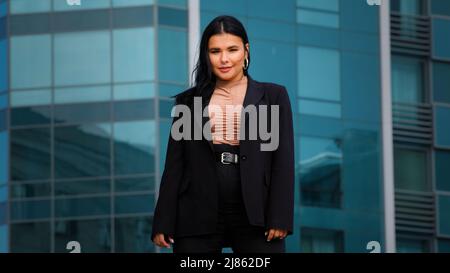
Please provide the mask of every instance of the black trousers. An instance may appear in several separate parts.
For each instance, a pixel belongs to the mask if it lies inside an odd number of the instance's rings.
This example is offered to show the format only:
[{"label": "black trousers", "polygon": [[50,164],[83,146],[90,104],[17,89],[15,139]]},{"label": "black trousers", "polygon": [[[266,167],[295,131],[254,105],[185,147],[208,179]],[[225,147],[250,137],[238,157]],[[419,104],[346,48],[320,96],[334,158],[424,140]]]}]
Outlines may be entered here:
[{"label": "black trousers", "polygon": [[[219,206],[217,227],[215,233],[191,236],[177,237],[173,246],[174,253],[221,253],[224,247],[230,247],[236,253],[285,253],[285,243],[283,239],[273,239],[269,242],[266,241],[267,236],[264,234],[266,230],[262,227],[250,225],[244,205],[242,195],[239,164],[231,164],[227,165],[217,162],[216,166],[219,179]],[[223,144],[214,144],[215,152],[223,152],[227,151],[239,154],[239,146],[234,146]]]}]

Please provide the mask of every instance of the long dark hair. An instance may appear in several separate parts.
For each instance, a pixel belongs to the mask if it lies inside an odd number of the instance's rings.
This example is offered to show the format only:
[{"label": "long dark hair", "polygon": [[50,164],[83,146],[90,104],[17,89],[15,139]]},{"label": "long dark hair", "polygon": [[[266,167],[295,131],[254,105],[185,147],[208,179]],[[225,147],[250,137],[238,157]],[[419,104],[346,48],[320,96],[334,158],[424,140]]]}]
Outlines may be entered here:
[{"label": "long dark hair", "polygon": [[[210,94],[204,94],[205,90],[212,92],[212,87],[215,86],[216,78],[212,70],[209,58],[208,49],[208,43],[211,36],[218,34],[226,33],[238,36],[243,40],[244,50],[248,50],[245,46],[248,42],[248,37],[245,28],[239,20],[231,16],[223,15],[215,18],[210,22],[203,32],[199,48],[199,56],[193,73],[195,80],[196,91],[197,95],[207,96]],[[250,64],[250,52],[248,52],[248,66],[244,71],[244,75],[248,75],[248,68]]]}]

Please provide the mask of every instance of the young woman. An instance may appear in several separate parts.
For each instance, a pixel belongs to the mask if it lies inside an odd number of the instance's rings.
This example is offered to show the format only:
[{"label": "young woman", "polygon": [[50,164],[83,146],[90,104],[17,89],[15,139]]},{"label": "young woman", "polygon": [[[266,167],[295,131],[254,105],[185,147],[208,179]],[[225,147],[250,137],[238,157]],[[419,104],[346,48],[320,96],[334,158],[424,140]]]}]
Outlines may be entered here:
[{"label": "young woman", "polygon": [[[180,115],[174,117],[171,134],[169,138],[165,165],[153,221],[152,241],[158,246],[170,248],[172,243],[174,253],[190,253],[195,252],[208,253],[221,252],[223,247],[231,247],[234,252],[285,252],[284,238],[293,233],[294,181],[294,148],[292,114],[289,98],[285,87],[278,84],[259,82],[251,78],[248,72],[250,61],[250,49],[247,35],[243,26],[236,18],[229,16],[219,16],[212,20],[203,32],[199,50],[199,57],[195,71],[195,86],[176,96],[176,107],[181,107]],[[180,138],[176,133],[182,133],[184,137]]]}]

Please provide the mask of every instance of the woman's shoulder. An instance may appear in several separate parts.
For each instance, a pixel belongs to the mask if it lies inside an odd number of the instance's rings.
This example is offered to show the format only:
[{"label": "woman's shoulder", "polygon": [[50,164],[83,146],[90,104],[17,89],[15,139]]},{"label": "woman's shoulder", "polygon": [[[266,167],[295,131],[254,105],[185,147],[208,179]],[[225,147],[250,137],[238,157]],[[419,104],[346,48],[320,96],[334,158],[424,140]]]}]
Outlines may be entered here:
[{"label": "woman's shoulder", "polygon": [[274,99],[277,99],[280,95],[285,96],[283,95],[287,95],[287,90],[285,86],[277,83],[271,82],[258,82],[258,83],[268,96]]}]

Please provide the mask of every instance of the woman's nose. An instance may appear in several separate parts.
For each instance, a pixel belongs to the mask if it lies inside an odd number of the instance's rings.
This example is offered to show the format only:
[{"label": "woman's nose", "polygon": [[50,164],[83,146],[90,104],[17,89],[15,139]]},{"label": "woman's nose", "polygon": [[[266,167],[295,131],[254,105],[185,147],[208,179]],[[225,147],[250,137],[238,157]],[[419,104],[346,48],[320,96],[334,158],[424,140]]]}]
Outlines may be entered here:
[{"label": "woman's nose", "polygon": [[220,58],[223,63],[227,62],[228,60],[228,55],[226,53],[222,53],[221,58]]}]

